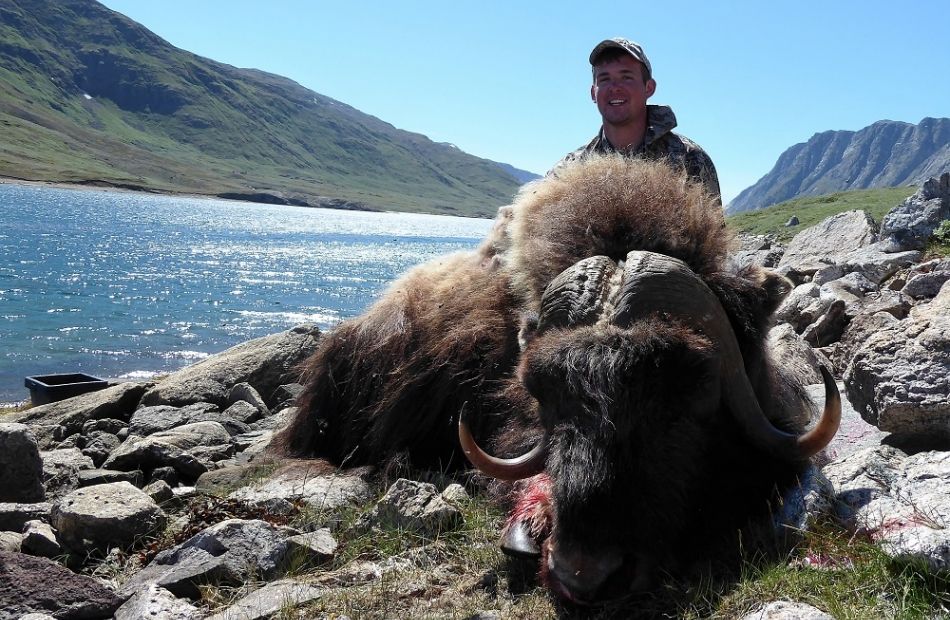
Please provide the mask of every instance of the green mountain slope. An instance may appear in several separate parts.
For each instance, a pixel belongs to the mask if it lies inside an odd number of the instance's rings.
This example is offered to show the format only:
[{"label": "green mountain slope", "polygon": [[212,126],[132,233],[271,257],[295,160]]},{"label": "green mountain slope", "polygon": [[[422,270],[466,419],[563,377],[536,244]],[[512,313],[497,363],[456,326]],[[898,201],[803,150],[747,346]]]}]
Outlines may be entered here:
[{"label": "green mountain slope", "polygon": [[251,197],[262,201],[493,216],[498,206],[509,202],[520,182],[497,164],[393,126],[279,76],[255,70],[236,68],[180,50],[131,20],[91,0],[0,0],[0,175],[24,179],[118,185],[152,190]]}]

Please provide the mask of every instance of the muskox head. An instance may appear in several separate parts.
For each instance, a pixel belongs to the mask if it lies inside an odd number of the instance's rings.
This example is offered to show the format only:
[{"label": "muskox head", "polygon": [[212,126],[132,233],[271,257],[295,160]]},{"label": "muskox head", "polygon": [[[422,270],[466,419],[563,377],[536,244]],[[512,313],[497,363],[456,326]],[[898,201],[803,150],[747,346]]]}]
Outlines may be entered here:
[{"label": "muskox head", "polygon": [[584,259],[557,276],[545,290],[536,323],[527,327],[517,377],[536,402],[537,422],[543,430],[543,440],[525,455],[508,460],[490,456],[476,445],[462,420],[459,437],[470,462],[490,476],[510,480],[536,475],[541,516],[529,534],[542,546],[542,572],[555,592],[568,599],[584,603],[610,600],[650,586],[655,575],[689,558],[702,537],[736,530],[752,513],[765,511],[776,487],[789,486],[805,461],[828,443],[839,425],[840,403],[834,382],[825,370],[826,405],[820,422],[804,434],[770,402],[765,413],[750,378],[732,324],[717,295],[681,261],[656,253],[633,251],[620,266],[605,256]]}]

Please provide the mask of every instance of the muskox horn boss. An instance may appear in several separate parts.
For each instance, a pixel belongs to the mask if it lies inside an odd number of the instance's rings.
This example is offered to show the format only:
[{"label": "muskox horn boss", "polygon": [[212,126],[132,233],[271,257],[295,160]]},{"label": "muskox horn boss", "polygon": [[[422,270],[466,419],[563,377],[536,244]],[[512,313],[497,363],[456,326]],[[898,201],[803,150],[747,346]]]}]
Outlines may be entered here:
[{"label": "muskox horn boss", "polygon": [[719,300],[700,278],[682,262],[669,256],[649,252],[633,251],[627,254],[622,283],[618,291],[611,322],[622,326],[650,314],[666,313],[685,317],[711,340],[720,349],[724,399],[748,438],[761,449],[774,452],[789,460],[804,460],[816,454],[830,442],[840,425],[841,409],[840,395],[831,374],[822,366],[821,371],[825,387],[825,405],[821,418],[812,429],[801,435],[787,433],[775,427],[764,414],[747,375],[736,336]]}]

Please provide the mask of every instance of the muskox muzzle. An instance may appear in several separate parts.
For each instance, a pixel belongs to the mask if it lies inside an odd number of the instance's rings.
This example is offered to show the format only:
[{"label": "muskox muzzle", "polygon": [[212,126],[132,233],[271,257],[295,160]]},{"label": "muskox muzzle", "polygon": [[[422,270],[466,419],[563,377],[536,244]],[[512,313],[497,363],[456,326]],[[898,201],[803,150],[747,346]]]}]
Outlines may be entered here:
[{"label": "muskox muzzle", "polygon": [[[618,265],[607,257],[597,256],[580,261],[557,276],[547,287],[542,298],[537,329],[570,328],[605,321],[622,327],[652,315],[678,317],[714,343],[720,352],[723,400],[750,442],[760,448],[790,461],[805,460],[822,450],[833,438],[840,424],[841,409],[840,396],[835,381],[827,369],[820,367],[825,387],[825,405],[820,419],[812,429],[800,435],[790,434],[775,427],[764,414],[748,378],[739,345],[729,320],[718,299],[705,283],[680,260],[652,252],[630,251],[625,262]],[[459,438],[464,451],[473,466],[490,476],[505,480],[517,480],[543,471],[547,449],[547,435],[527,454],[512,459],[502,459],[488,454],[477,445],[464,419],[459,419]]]}]

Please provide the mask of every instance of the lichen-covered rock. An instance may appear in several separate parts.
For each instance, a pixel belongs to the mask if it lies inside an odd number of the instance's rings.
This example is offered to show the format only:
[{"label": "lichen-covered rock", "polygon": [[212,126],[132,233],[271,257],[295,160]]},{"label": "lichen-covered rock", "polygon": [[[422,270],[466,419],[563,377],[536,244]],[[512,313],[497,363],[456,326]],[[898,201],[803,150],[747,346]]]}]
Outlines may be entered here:
[{"label": "lichen-covered rock", "polygon": [[950,173],[944,173],[939,178],[935,177],[927,180],[917,192],[889,211],[882,220],[880,238],[893,251],[923,249],[940,222],[950,218]]},{"label": "lichen-covered rock", "polygon": [[300,326],[291,330],[248,341],[172,374],[142,396],[142,405],[164,405],[183,406],[197,402],[209,402],[226,407],[231,387],[242,382],[250,383],[259,393],[271,394],[278,386],[297,380],[296,367],[315,350],[320,333],[316,326]]},{"label": "lichen-covered rock", "polygon": [[44,451],[40,452],[43,462],[43,477],[47,495],[51,497],[57,497],[79,487],[79,471],[95,469],[95,465],[91,458],[83,454],[79,448],[69,448]]},{"label": "lichen-covered rock", "polygon": [[154,584],[150,584],[136,593],[117,609],[114,616],[114,620],[141,620],[145,619],[168,620],[200,620],[205,616],[199,609],[185,600],[179,599],[166,589]]},{"label": "lichen-covered rock", "polygon": [[206,620],[265,620],[273,617],[282,610],[306,604],[322,597],[324,590],[313,585],[288,579],[267,584],[233,603],[225,610],[210,617]]},{"label": "lichen-covered rock", "polygon": [[138,408],[132,415],[129,422],[129,433],[143,437],[149,436],[154,433],[166,431],[185,424],[203,420],[203,416],[220,410],[217,405],[204,402],[200,402],[182,407],[175,407],[167,405],[162,405]]},{"label": "lichen-covered rock", "polygon": [[14,423],[0,423],[0,502],[38,502],[46,498],[43,483],[43,465],[36,439],[25,424]]},{"label": "lichen-covered rock", "polygon": [[276,498],[302,502],[313,508],[320,510],[337,508],[345,505],[367,501],[372,495],[372,491],[368,483],[358,476],[350,474],[330,474],[322,473],[305,466],[284,467],[265,480],[242,487],[230,493],[228,497],[252,503],[260,503]]},{"label": "lichen-covered rock", "polygon": [[950,452],[928,451],[909,456],[890,446],[876,446],[851,454],[824,467],[823,472],[836,488],[840,516],[867,530],[888,554],[898,559],[925,562],[934,571],[950,570]]},{"label": "lichen-covered rock", "polygon": [[55,503],[52,510],[52,524],[59,531],[61,543],[80,551],[88,547],[127,546],[140,541],[146,536],[157,532],[166,523],[166,515],[148,495],[127,482],[119,482],[80,488],[68,494]]},{"label": "lichen-covered rock", "polygon": [[307,563],[320,563],[325,562],[333,558],[338,547],[338,543],[328,528],[321,528],[314,531],[296,535],[287,539],[291,555]]},{"label": "lichen-covered rock", "polygon": [[388,489],[386,493],[368,514],[361,518],[361,523],[368,527],[383,526],[394,527],[420,533],[425,536],[435,536],[441,531],[453,529],[462,521],[462,515],[459,509],[445,500],[433,484],[403,479],[399,479]]},{"label": "lichen-covered rock", "polygon": [[809,228],[800,232],[792,239],[779,263],[779,267],[789,267],[803,273],[812,273],[826,266],[837,262],[851,251],[868,246],[877,240],[876,226],[871,218],[864,211],[856,210],[836,214]]},{"label": "lichen-covered rock", "polygon": [[844,375],[844,379],[849,398],[864,419],[886,431],[904,434],[946,433],[950,428],[950,284],[945,284],[939,295],[929,303],[916,306],[905,321],[885,321],[877,330],[869,334],[866,341],[856,349]]},{"label": "lichen-covered rock", "polygon": [[784,601],[775,601],[761,607],[755,611],[743,616],[742,620],[833,620],[833,617],[817,608],[804,603]]}]

